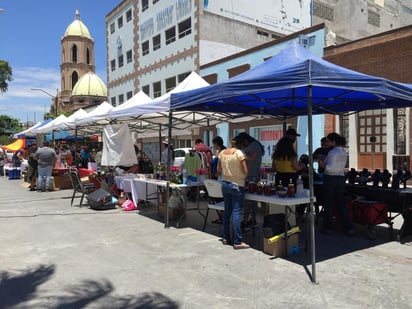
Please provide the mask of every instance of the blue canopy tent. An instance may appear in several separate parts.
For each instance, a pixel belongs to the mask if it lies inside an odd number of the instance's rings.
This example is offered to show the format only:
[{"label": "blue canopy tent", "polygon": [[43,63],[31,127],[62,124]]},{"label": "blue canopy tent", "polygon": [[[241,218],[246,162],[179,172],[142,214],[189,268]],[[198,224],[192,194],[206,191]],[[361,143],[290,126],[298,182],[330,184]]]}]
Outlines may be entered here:
[{"label": "blue canopy tent", "polygon": [[[226,81],[212,85],[193,90],[172,94],[171,99],[171,113],[184,110],[195,111],[220,112],[238,117],[242,115],[270,115],[277,118],[285,119],[303,115],[308,115],[308,153],[313,154],[312,115],[317,114],[351,112],[374,109],[394,108],[412,106],[412,85],[391,81],[387,79],[364,74],[341,67],[324,60],[312,54],[295,41],[286,48],[262,64]],[[311,281],[316,282],[316,263],[314,218],[313,159],[310,154],[309,166],[310,192],[310,217],[312,273]]]},{"label": "blue canopy tent", "polygon": [[35,129],[40,128],[53,120],[53,119],[50,118],[41,122],[39,122],[33,126],[19,133],[16,133],[14,136],[14,138],[23,138],[29,136],[35,136],[36,134],[31,133],[31,130]]}]

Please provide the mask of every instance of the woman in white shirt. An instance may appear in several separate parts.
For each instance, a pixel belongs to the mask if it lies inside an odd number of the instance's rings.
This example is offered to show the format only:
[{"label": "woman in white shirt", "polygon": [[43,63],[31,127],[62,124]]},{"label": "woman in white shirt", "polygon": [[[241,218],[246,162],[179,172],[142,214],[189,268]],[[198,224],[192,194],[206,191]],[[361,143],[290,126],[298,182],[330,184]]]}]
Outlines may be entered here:
[{"label": "woman in white shirt", "polygon": [[336,206],[341,215],[344,227],[347,235],[352,236],[354,235],[354,228],[349,216],[349,212],[345,204],[344,196],[345,182],[345,168],[347,161],[347,154],[344,148],[346,142],[345,138],[336,133],[329,133],[326,138],[326,143],[330,150],[327,155],[324,162],[324,167],[325,169],[323,183],[323,191],[325,214],[323,221],[323,225],[322,232],[326,234],[330,234],[333,228],[333,222],[334,208]]}]

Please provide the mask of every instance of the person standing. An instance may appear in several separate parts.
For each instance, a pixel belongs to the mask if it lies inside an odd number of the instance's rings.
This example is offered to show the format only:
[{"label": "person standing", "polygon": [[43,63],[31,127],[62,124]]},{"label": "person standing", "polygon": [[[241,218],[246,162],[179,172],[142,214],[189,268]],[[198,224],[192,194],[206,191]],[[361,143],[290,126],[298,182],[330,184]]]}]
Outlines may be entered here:
[{"label": "person standing", "polygon": [[[261,179],[261,169],[262,157],[264,152],[264,148],[262,144],[257,140],[248,134],[243,132],[238,135],[243,146],[242,149],[245,155],[248,169],[248,174],[246,179],[250,182],[258,183]],[[258,205],[256,201],[245,201],[244,206],[244,214],[241,226],[244,231],[250,230],[250,228],[254,228],[258,227],[256,219]]]},{"label": "person standing", "polygon": [[38,162],[35,158],[35,155],[37,150],[37,146],[36,145],[32,145],[29,149],[28,163],[28,167],[26,177],[27,175],[27,180],[30,184],[30,190],[28,191],[35,191],[36,189],[37,178],[38,172]]},{"label": "person standing", "polygon": [[[223,232],[222,244],[233,244],[233,249],[246,249],[251,247],[242,241],[242,235],[240,223],[245,190],[245,180],[248,172],[245,155],[241,150],[242,145],[240,139],[237,137],[232,140],[232,146],[220,152],[218,156],[218,171],[222,176],[222,191],[224,199]],[[233,241],[232,243],[231,239],[230,227],[231,223],[231,217],[232,219]]]},{"label": "person standing", "polygon": [[[219,153],[227,147],[224,144],[223,139],[219,136],[217,136],[212,139],[213,150],[214,156],[211,163],[211,179],[215,179],[216,180],[221,178],[221,175],[218,173],[217,168],[219,159],[218,158]],[[218,219],[211,222],[214,223],[220,224],[222,223],[223,211],[216,210],[218,215]]]},{"label": "person standing", "polygon": [[46,192],[50,191],[51,182],[51,178],[53,167],[56,161],[56,157],[57,157],[56,153],[53,149],[49,147],[50,145],[48,141],[44,141],[42,147],[37,150],[35,154],[35,158],[38,163],[38,175],[37,188],[37,192],[42,192],[42,188],[43,178],[46,177]]},{"label": "person standing", "polygon": [[212,141],[214,156],[211,163],[211,173],[212,179],[218,179],[219,177],[219,173],[217,172],[218,160],[218,156],[221,151],[227,148],[224,145],[223,139],[219,136],[216,136],[216,137],[212,139]]},{"label": "person standing", "polygon": [[6,160],[6,156],[3,149],[0,146],[0,176],[4,176],[4,165]]},{"label": "person standing", "polygon": [[326,144],[330,150],[329,151],[325,159],[323,169],[324,167],[323,195],[324,199],[325,215],[323,221],[322,233],[331,234],[333,227],[333,221],[334,209],[336,206],[342,217],[344,227],[348,236],[353,236],[355,233],[354,227],[350,219],[348,210],[345,205],[344,193],[345,185],[345,168],[347,160],[347,154],[344,148],[346,142],[345,138],[334,132],[327,135],[326,140]]},{"label": "person standing", "polygon": [[320,141],[321,145],[320,147],[316,149],[313,153],[313,160],[318,163],[318,166],[317,173],[321,181],[322,179],[323,181],[324,169],[322,166],[324,165],[324,161],[328,153],[329,149],[326,144],[326,137],[322,137]]},{"label": "person standing", "polygon": [[280,139],[276,145],[275,150],[272,155],[272,168],[275,173],[276,171],[276,186],[282,185],[283,187],[287,187],[290,181],[296,186],[297,175],[298,177],[297,171],[298,172],[305,168],[304,164],[298,162],[297,154],[294,145],[294,140],[287,136],[285,136]]}]

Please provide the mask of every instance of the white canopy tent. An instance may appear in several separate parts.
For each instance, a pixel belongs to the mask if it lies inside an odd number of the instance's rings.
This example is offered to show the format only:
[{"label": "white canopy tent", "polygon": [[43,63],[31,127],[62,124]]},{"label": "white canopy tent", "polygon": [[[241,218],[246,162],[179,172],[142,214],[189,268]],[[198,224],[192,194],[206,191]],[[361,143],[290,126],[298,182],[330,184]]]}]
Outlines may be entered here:
[{"label": "white canopy tent", "polygon": [[63,128],[63,124],[67,119],[67,117],[63,115],[59,115],[59,116],[50,122],[43,126],[40,126],[29,131],[28,133],[31,134],[43,134],[56,130],[61,129]]}]

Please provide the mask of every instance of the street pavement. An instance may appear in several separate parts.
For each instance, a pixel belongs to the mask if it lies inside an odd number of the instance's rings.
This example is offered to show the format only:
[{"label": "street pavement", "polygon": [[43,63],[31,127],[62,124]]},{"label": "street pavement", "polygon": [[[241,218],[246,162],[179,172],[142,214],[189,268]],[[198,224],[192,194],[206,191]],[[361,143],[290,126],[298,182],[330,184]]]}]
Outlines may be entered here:
[{"label": "street pavement", "polygon": [[[390,238],[386,224],[377,228],[377,239],[370,240],[365,226],[356,226],[356,236],[350,237],[338,232],[330,236],[316,232],[316,283],[312,282],[311,250],[305,250],[305,233],[300,233],[300,252],[287,258],[274,258],[262,252],[262,235],[259,227],[253,237],[251,232],[245,233],[245,240],[252,245],[252,249],[236,250],[219,242],[220,225],[208,223],[206,232],[202,232],[202,216],[196,211],[190,210],[177,229],[173,220],[169,229],[165,227],[154,206],[143,208],[139,211],[125,212],[120,208],[98,211],[78,206],[79,199],[75,199],[75,206],[70,206],[72,190],[64,190],[45,193],[29,192],[21,180],[8,180],[5,176],[0,179],[0,308],[191,308],[254,308],[258,309],[269,308],[412,308],[412,244],[410,240],[402,244]],[[399,216],[395,221],[395,235],[402,221]],[[201,201],[201,212],[205,212],[206,202]],[[213,213],[209,221],[216,219]]]}]

